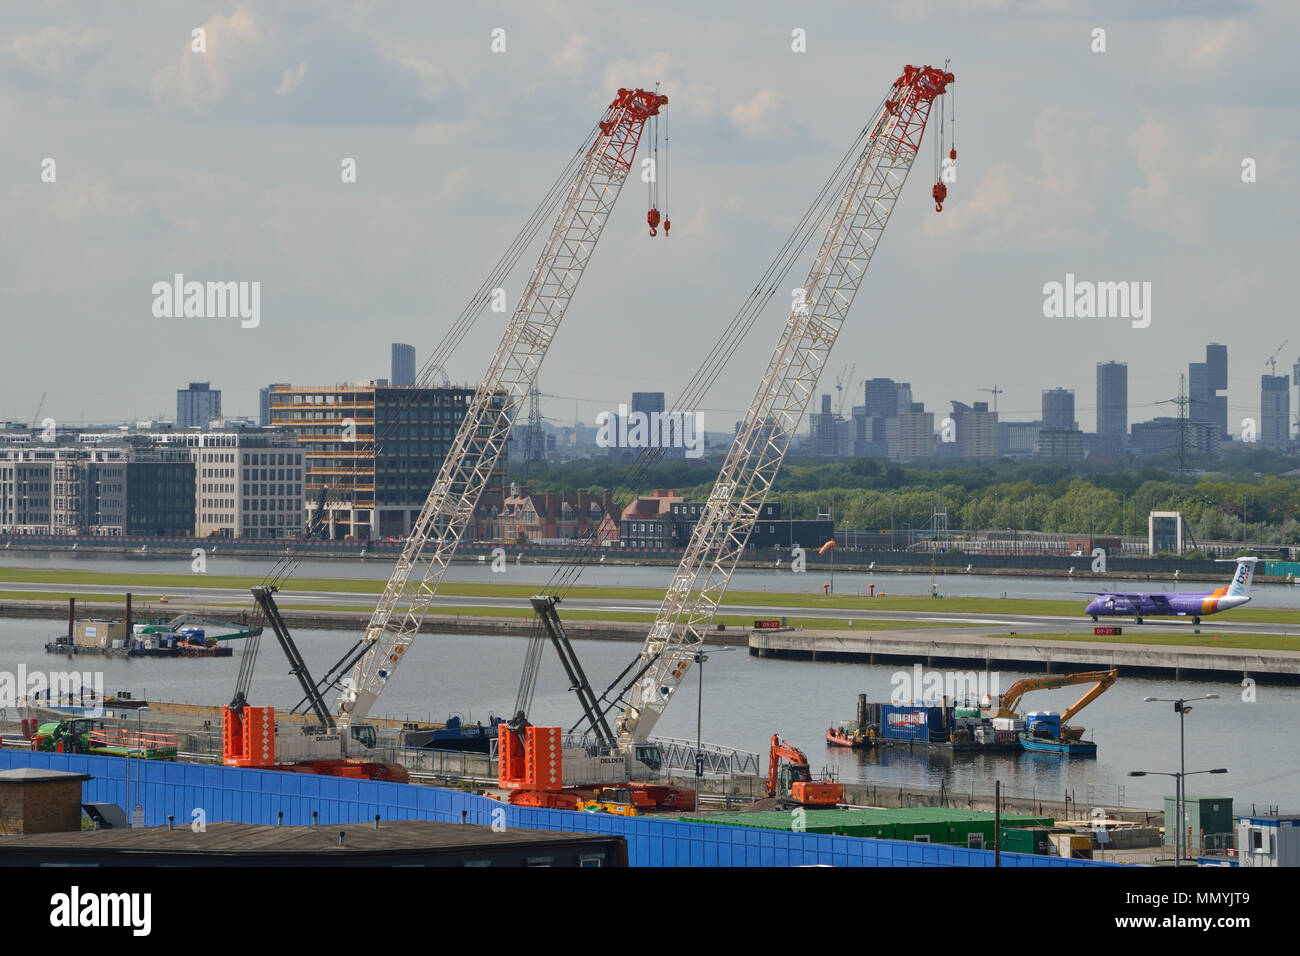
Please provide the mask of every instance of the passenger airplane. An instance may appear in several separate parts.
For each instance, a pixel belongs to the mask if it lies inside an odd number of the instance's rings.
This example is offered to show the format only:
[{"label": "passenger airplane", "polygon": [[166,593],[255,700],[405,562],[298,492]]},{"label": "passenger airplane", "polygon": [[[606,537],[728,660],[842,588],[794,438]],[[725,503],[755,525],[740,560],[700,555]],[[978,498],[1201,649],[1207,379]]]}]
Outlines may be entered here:
[{"label": "passenger airplane", "polygon": [[1087,607],[1085,612],[1095,621],[1101,616],[1134,616],[1136,623],[1141,624],[1144,616],[1191,616],[1194,624],[1199,624],[1201,617],[1241,606],[1251,600],[1248,591],[1258,557],[1244,557],[1235,559],[1237,567],[1231,584],[1209,592],[1157,593],[1153,594],[1110,592],[1096,592],[1097,596]]}]

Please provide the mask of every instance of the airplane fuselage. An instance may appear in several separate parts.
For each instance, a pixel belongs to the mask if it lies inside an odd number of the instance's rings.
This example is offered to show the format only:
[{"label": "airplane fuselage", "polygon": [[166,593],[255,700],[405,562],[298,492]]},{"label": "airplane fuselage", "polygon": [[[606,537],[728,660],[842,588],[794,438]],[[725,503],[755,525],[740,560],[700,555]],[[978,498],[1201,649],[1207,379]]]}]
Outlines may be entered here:
[{"label": "airplane fuselage", "polygon": [[1211,592],[1162,593],[1127,595],[1100,595],[1087,606],[1085,613],[1095,618],[1103,616],[1123,616],[1139,618],[1149,616],[1187,616],[1197,618],[1210,615],[1240,606],[1250,601],[1249,595],[1227,596],[1224,588]]}]

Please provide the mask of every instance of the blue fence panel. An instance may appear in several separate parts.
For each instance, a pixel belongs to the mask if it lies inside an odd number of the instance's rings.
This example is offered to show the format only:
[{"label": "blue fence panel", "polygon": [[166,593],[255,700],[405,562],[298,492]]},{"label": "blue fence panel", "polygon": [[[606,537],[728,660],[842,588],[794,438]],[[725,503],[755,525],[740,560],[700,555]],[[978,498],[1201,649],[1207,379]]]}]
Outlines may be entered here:
[{"label": "blue fence panel", "polygon": [[[941,845],[838,836],[512,806],[478,795],[424,786],[279,772],[153,761],[132,762],[121,758],[92,755],[67,755],[5,750],[0,751],[0,768],[33,767],[83,773],[93,777],[83,785],[83,801],[114,803],[129,810],[136,801],[144,805],[146,826],[166,825],[170,815],[178,826],[191,824],[200,809],[208,822],[230,821],[274,825],[282,812],[285,825],[310,825],[315,810],[320,824],[371,822],[377,813],[383,819],[427,819],[488,825],[500,820],[510,827],[610,834],[624,837],[632,866],[797,866],[801,865],[872,866],[992,867],[994,852]],[[1081,866],[1114,865],[1046,856],[1002,853],[1003,866]]]}]

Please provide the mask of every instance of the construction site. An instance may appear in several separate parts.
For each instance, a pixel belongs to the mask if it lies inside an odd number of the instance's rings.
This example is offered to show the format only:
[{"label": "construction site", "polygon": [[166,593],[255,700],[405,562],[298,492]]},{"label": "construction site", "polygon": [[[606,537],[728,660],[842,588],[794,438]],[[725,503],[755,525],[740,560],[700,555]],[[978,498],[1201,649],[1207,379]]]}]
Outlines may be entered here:
[{"label": "construction site", "polygon": [[[957,200],[954,77],[946,64],[904,67],[867,85],[884,93],[801,213],[786,209],[797,225],[691,375],[673,408],[700,409],[740,343],[753,337],[763,309],[796,293],[704,506],[637,652],[606,686],[593,685],[565,620],[566,602],[587,567],[604,560],[597,528],[555,562],[550,581],[528,599],[527,646],[513,707],[479,720],[422,721],[380,717],[386,690],[409,657],[429,653],[420,638],[440,609],[439,590],[492,477],[501,478],[510,430],[536,409],[538,375],[627,181],[645,163],[665,169],[671,90],[619,88],[528,219],[435,346],[419,377],[437,379],[530,247],[542,246],[419,514],[404,538],[381,596],[362,632],[338,659],[320,660],[296,637],[279,603],[294,592],[297,565],[335,521],[338,493],[358,487],[350,447],[316,500],[301,540],[289,543],[251,594],[251,612],[235,625],[211,619],[132,622],[129,593],[125,621],[77,619],[70,605],[67,633],[46,646],[53,655],[230,656],[238,646],[238,679],[220,703],[168,701],[129,691],[28,694],[5,724],[0,779],[4,810],[0,863],[116,861],[137,850],[153,862],[200,861],[205,852],[248,866],[265,859],[315,864],[338,848],[360,866],[406,851],[433,865],[481,857],[485,865],[527,865],[545,843],[572,865],[759,865],[1084,866],[1108,864],[1245,864],[1210,838],[1241,824],[1219,813],[1211,827],[1185,826],[1182,810],[1101,807],[1065,788],[1039,798],[944,791],[843,781],[801,747],[1019,755],[1018,759],[1068,762],[1096,758],[1099,743],[1070,721],[1120,679],[1120,668],[1084,665],[1019,681],[1005,693],[958,697],[915,690],[907,699],[873,702],[860,693],[855,719],[830,724],[823,740],[789,740],[774,726],[766,753],[703,743],[698,716],[707,686],[675,709],[698,708],[695,740],[660,736],[655,730],[691,675],[723,641],[716,619],[721,605],[929,131],[935,153],[929,196],[934,215]],[[913,652],[795,634],[780,621],[759,621],[742,639],[757,657],[906,655]],[[74,835],[67,819],[45,829],[21,796],[24,787],[66,785],[99,830],[154,830],[152,837]],[[572,695],[569,713],[536,712],[538,673],[558,660]],[[650,177],[645,225],[654,242],[668,242],[672,229],[662,177]],[[499,815],[510,827],[535,833],[516,842],[486,835],[478,843],[415,820],[494,826]],[[667,449],[645,446],[633,457],[614,499],[636,493]],[[258,672],[286,667],[296,683],[297,702],[270,703],[258,693]],[[223,837],[210,843],[168,834],[198,806]],[[1028,709],[1026,694],[1087,685],[1065,711]],[[340,824],[336,846],[301,832],[320,823]],[[850,703],[802,698],[796,705],[829,713]],[[564,838],[581,831],[621,836],[625,844]],[[935,639],[917,667],[947,653]],[[270,660],[258,654],[267,630],[275,638]],[[372,453],[396,436],[375,428]]]}]

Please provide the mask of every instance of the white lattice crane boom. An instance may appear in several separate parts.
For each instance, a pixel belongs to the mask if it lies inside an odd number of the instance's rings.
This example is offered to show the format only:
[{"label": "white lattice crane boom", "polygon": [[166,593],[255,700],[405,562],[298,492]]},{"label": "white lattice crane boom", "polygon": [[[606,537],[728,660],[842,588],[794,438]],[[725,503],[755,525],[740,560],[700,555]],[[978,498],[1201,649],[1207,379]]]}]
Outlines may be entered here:
[{"label": "white lattice crane boom", "polygon": [[343,729],[367,715],[412,642],[505,447],[517,411],[535,381],[540,366],[627,177],[647,120],[667,104],[667,97],[648,91],[620,89],[599,126],[599,132],[572,180],[563,207],[482,382],[478,387],[365,633],[364,649],[339,697],[338,723]]},{"label": "white lattice crane boom", "polygon": [[633,686],[618,724],[618,745],[625,752],[649,735],[693,661],[798,426],[915,159],[933,102],[954,80],[952,74],[936,68],[906,66],[878,113],[851,176],[847,178],[821,247],[731,448],[643,647],[636,673],[644,674]]}]

